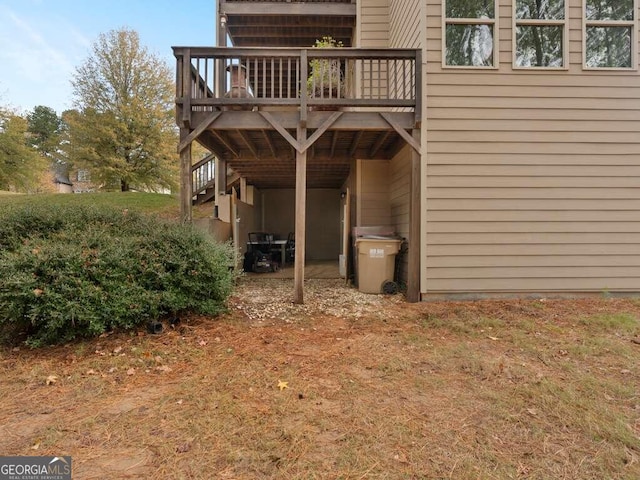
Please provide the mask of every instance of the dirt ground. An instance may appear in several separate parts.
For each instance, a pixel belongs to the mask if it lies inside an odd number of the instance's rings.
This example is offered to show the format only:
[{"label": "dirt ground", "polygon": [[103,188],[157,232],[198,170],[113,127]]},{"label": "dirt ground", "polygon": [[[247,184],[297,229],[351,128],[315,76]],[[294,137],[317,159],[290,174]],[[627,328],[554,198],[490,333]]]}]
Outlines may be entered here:
[{"label": "dirt ground", "polygon": [[575,300],[540,299],[406,304],[402,296],[365,295],[336,280],[307,280],[305,305],[292,305],[292,280],[244,279],[229,302],[229,313],[218,318],[186,317],[156,336],[143,331],[105,335],[97,339],[37,350],[24,347],[0,351],[0,455],[72,455],[74,479],[211,479],[215,478],[378,479],[640,479],[640,299],[599,298]]}]

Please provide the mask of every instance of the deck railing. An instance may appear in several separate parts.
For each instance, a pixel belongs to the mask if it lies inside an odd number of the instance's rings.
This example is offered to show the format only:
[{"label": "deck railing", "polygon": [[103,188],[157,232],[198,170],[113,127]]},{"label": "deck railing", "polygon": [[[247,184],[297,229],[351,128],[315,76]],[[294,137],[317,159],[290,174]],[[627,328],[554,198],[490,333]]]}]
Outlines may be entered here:
[{"label": "deck railing", "polygon": [[192,47],[174,47],[174,54],[177,60],[176,102],[185,112],[259,108],[267,106],[296,106],[328,109],[347,107],[386,107],[407,108],[415,111],[419,109],[420,95],[415,92],[421,83],[420,51],[407,49],[364,49],[342,48],[327,49]]},{"label": "deck railing", "polygon": [[215,180],[215,155],[209,155],[195,163],[192,167],[192,191],[194,198],[203,193],[212,186]]}]

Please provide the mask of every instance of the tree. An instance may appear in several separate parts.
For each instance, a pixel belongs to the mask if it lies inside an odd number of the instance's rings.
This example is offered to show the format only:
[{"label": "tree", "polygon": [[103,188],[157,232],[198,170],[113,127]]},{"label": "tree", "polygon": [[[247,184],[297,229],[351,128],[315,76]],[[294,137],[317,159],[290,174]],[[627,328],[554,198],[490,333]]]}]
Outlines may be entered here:
[{"label": "tree", "polygon": [[38,152],[48,165],[50,169],[48,173],[41,176],[39,184],[36,188],[37,192],[55,191],[51,176],[53,173],[55,180],[64,180],[68,181],[71,165],[66,156],[63,149],[65,128],[62,120],[52,108],[40,105],[35,107],[27,116],[28,128],[28,144]]},{"label": "tree", "polygon": [[47,168],[47,164],[28,143],[27,123],[26,119],[10,111],[0,108],[0,189],[26,191],[35,186],[43,173]]},{"label": "tree", "polygon": [[177,130],[174,124],[173,105],[174,89],[171,71],[164,62],[141,45],[138,33],[125,28],[100,35],[92,48],[92,54],[75,72],[72,83],[77,110],[66,115],[66,121],[69,125],[69,143],[68,154],[76,166],[90,169],[94,183],[99,183],[106,189],[117,188],[125,192],[132,188],[148,189],[169,188],[174,187],[178,166],[178,159],[175,149],[177,142]]},{"label": "tree", "polygon": [[51,108],[46,106],[36,106],[31,113],[27,114],[28,128],[30,135],[30,144],[40,152],[45,157],[55,161],[59,155],[62,126],[62,121],[55,111]]}]

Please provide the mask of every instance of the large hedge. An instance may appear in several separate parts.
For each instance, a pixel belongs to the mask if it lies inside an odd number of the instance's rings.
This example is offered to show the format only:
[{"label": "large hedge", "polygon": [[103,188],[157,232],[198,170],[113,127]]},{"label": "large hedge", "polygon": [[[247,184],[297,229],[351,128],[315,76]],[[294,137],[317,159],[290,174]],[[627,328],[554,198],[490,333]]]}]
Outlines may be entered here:
[{"label": "large hedge", "polygon": [[5,343],[26,339],[27,343],[34,346],[67,341],[79,337],[94,336],[113,329],[129,329],[166,315],[174,315],[186,311],[214,315],[224,310],[226,300],[232,290],[235,273],[230,267],[233,256],[230,246],[213,243],[193,228],[136,213],[102,206],[74,205],[49,206],[35,205],[5,205],[0,215],[0,339]]}]

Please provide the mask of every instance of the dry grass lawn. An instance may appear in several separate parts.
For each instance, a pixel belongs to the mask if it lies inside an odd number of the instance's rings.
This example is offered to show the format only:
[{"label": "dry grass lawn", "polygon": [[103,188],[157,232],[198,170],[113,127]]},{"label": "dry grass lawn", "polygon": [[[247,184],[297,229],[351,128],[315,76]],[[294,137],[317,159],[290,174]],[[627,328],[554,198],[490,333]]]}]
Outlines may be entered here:
[{"label": "dry grass lawn", "polygon": [[308,281],[306,306],[289,305],[292,281],[243,279],[226,315],[220,318],[182,318],[179,324],[161,334],[112,334],[103,338],[35,351],[24,348],[0,352],[0,452],[5,455],[72,455],[75,479],[226,479],[639,479],[640,475],[640,305],[639,299],[531,300],[425,303],[408,305],[399,297],[369,296],[343,287],[336,281]]}]

